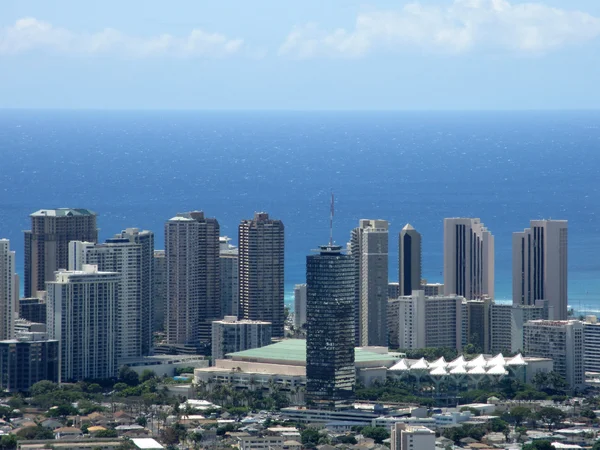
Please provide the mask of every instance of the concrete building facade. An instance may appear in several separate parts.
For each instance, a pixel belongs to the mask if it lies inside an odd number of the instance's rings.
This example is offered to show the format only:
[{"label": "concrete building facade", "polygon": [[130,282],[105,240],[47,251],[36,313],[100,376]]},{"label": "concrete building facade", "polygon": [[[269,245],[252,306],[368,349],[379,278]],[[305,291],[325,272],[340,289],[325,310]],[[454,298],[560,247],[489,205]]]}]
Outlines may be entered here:
[{"label": "concrete building facade", "polygon": [[239,316],[239,255],[238,248],[228,243],[231,240],[227,237],[220,237],[220,269],[221,291],[221,302],[222,314],[225,316]]},{"label": "concrete building facade", "polygon": [[32,385],[40,381],[46,380],[54,382],[59,382],[59,342],[55,340],[22,339],[0,341],[0,389],[7,392],[20,392],[29,391]]},{"label": "concrete building facade", "polygon": [[38,323],[46,323],[46,298],[45,294],[40,298],[23,298],[19,299],[18,304],[18,316],[23,319],[33,322]]},{"label": "concrete building facade", "polygon": [[421,257],[422,253],[421,248],[421,235],[408,223],[401,231],[399,237],[399,275],[400,295],[412,295],[412,291],[420,289],[421,281],[422,262]]},{"label": "concrete building facade", "polygon": [[55,274],[55,281],[47,282],[47,329],[49,339],[59,341],[59,358],[60,368],[59,381],[65,382],[115,377],[117,370],[117,313],[119,289],[121,274],[114,272],[99,272],[96,266],[84,265],[81,271],[60,271]]},{"label": "concrete building facade", "polygon": [[567,298],[568,280],[568,222],[564,220],[532,220],[529,228],[521,232],[513,233],[513,302],[518,305],[532,305],[539,300],[547,300],[550,319],[563,320],[567,319],[568,302]]},{"label": "concrete building facade", "polygon": [[584,370],[587,372],[591,372],[600,373],[600,322],[598,322],[597,316],[591,315],[585,318],[584,325]]},{"label": "concrete building facade", "polygon": [[10,241],[6,239],[0,239],[0,340],[12,339],[14,336],[14,322],[19,294],[19,284],[15,266],[15,252],[10,249]]},{"label": "concrete building facade", "polygon": [[25,253],[24,272],[24,296],[29,298],[38,296],[38,291],[44,291],[46,281],[53,281],[55,271],[68,268],[68,243],[73,240],[92,242],[98,242],[98,231],[96,223],[96,213],[86,209],[58,208],[60,209],[42,209],[30,215],[32,229],[24,232]]},{"label": "concrete building facade", "polygon": [[153,317],[153,331],[165,331],[165,320],[167,305],[167,273],[165,251],[163,250],[155,250],[153,256],[153,308],[154,312]]},{"label": "concrete building facade", "polygon": [[468,300],[479,299],[485,296],[494,299],[494,237],[478,218],[445,218],[444,223],[444,295],[461,295]]},{"label": "concrete building facade", "polygon": [[294,328],[299,329],[306,324],[307,294],[307,284],[296,284],[294,288]]},{"label": "concrete building facade", "polygon": [[392,426],[391,433],[391,450],[435,450],[436,447],[435,442],[436,437],[435,432],[425,427],[419,426],[409,426],[403,423],[397,423]]},{"label": "concrete building facade", "polygon": [[350,245],[351,255],[354,261],[355,273],[355,338],[358,346],[387,346],[387,323],[388,275],[388,252],[389,226],[387,221],[381,220],[360,219],[358,227],[352,230]]},{"label": "concrete building facade", "polygon": [[221,320],[212,322],[212,351],[211,355],[213,359],[223,359],[227,354],[255,348],[259,348],[270,344],[272,337],[272,328],[270,322],[245,320],[237,320],[237,316],[226,316]]},{"label": "concrete building facade", "polygon": [[279,220],[271,219],[267,213],[261,212],[255,214],[253,220],[243,220],[238,227],[239,237],[239,317],[243,319],[265,321],[271,322],[273,337],[278,338],[284,337],[284,224]]}]

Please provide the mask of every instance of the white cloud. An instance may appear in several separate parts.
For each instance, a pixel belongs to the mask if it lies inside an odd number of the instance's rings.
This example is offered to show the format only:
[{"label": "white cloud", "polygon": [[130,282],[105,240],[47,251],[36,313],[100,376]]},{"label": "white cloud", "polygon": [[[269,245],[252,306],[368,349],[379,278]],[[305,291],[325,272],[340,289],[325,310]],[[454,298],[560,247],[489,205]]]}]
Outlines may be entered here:
[{"label": "white cloud", "polygon": [[302,58],[325,56],[348,57],[360,57],[375,49],[407,50],[414,49],[450,53],[466,52],[478,48],[490,50],[505,50],[517,52],[543,53],[572,44],[588,41],[600,37],[600,19],[584,12],[554,8],[538,3],[527,3],[513,4],[506,0],[455,0],[444,6],[430,6],[417,3],[410,3],[397,10],[363,12],[357,16],[353,30],[339,29],[326,31],[311,23],[294,28],[279,49],[279,54]]},{"label": "white cloud", "polygon": [[77,33],[64,28],[56,27],[49,23],[33,18],[24,18],[16,21],[14,25],[0,29],[0,55],[15,54],[35,50],[74,55],[99,54],[107,54],[141,58],[159,56],[190,57],[223,57],[239,53],[243,46],[243,39],[231,39],[222,34],[207,32],[201,29],[193,29],[187,36],[177,37],[169,34],[147,37],[141,37],[131,36],[114,29],[108,28],[96,33]]}]

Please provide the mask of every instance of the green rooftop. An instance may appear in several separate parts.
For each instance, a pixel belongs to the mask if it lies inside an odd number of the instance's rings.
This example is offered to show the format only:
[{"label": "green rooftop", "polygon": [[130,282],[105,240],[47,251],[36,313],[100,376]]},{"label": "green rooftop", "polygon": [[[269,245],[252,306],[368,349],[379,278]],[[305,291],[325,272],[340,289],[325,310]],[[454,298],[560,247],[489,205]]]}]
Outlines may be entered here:
[{"label": "green rooftop", "polygon": [[73,208],[58,208],[56,209],[43,209],[35,212],[30,216],[35,217],[48,216],[55,217],[78,216],[85,216],[96,215],[96,213],[87,209]]},{"label": "green rooftop", "polygon": [[[259,348],[252,349],[228,354],[227,356],[233,359],[256,360],[274,360],[285,361],[294,365],[306,365],[306,340],[300,339],[288,339],[280,342]],[[394,358],[386,354],[381,354],[358,348],[355,348],[355,362],[359,363],[373,361],[394,361]]]}]

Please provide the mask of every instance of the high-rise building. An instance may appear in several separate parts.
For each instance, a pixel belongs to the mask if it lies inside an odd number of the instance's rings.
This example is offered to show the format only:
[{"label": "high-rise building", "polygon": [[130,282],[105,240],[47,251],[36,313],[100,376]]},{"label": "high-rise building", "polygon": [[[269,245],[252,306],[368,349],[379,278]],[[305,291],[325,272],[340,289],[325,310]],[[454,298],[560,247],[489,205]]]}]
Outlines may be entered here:
[{"label": "high-rise building", "polygon": [[553,320],[533,320],[524,324],[524,355],[551,358],[554,363],[554,371],[564,377],[568,385],[572,388],[579,388],[583,386],[585,381],[584,370],[584,326],[582,322],[574,320],[557,321]]},{"label": "high-rise building", "polygon": [[305,325],[306,321],[307,295],[307,284],[296,284],[294,288],[294,328],[299,329]]},{"label": "high-rise building", "polygon": [[524,324],[532,320],[548,320],[548,310],[545,301],[537,301],[535,305],[517,305],[513,304],[511,326],[511,348],[512,352],[523,352],[524,346]]},{"label": "high-rise building", "polygon": [[519,305],[532,305],[538,300],[547,300],[550,319],[566,320],[568,315],[567,286],[568,278],[567,274],[568,232],[568,224],[566,220],[532,220],[529,228],[521,232],[513,233],[513,303]]},{"label": "high-rise building", "polygon": [[154,313],[153,318],[153,331],[165,331],[165,322],[167,303],[167,277],[165,251],[163,250],[155,250],[153,257],[153,272],[154,282],[153,293],[154,297],[153,304]]},{"label": "high-rise building", "polygon": [[0,341],[0,389],[7,392],[22,392],[29,391],[32,385],[40,381],[46,380],[58,383],[59,359],[59,344],[57,340],[40,340],[20,338],[13,340],[6,340]]},{"label": "high-rise building", "polygon": [[248,320],[268,321],[272,323],[272,329],[273,337],[279,338],[284,336],[284,224],[279,220],[270,219],[268,213],[256,213],[253,220],[243,220],[239,226],[239,317]]},{"label": "high-rise building", "polygon": [[238,248],[229,243],[230,238],[226,237],[220,237],[220,269],[221,291],[221,300],[222,314],[225,316],[239,316],[239,259]]},{"label": "high-rise building", "polygon": [[73,240],[92,242],[98,242],[98,231],[96,223],[96,213],[86,209],[58,208],[60,209],[44,209],[31,214],[31,230],[24,231],[25,251],[24,278],[25,297],[36,297],[39,291],[44,291],[46,281],[53,281],[55,272],[61,269],[68,269],[68,243]]},{"label": "high-rise building", "polygon": [[490,332],[489,343],[489,352],[493,354],[503,353],[507,355],[512,352],[512,336],[513,308],[512,304],[503,304],[491,303],[489,311],[489,318],[490,322],[489,327]]},{"label": "high-rise building", "polygon": [[475,346],[475,352],[482,353],[489,352],[490,346],[490,310],[493,303],[489,297],[485,297],[477,300],[466,300],[467,324],[467,337],[466,342]]},{"label": "high-rise building", "polygon": [[120,238],[110,240],[103,244],[98,244],[76,241],[70,241],[69,270],[76,270],[81,271],[84,265],[96,265],[101,272],[115,272],[120,274],[119,292],[117,307],[117,359],[141,357],[149,354],[148,342],[146,345],[144,354],[142,343],[144,337],[149,338],[142,333],[142,292],[146,290],[143,282],[149,282],[148,277],[142,277],[142,245]]},{"label": "high-rise building", "polygon": [[444,223],[444,291],[446,295],[454,294],[463,296],[468,300],[477,299],[487,296],[494,299],[494,237],[478,218],[445,218]]},{"label": "high-rise building", "polygon": [[307,311],[306,370],[307,380],[306,393],[308,401],[331,403],[343,402],[353,398],[355,383],[354,350],[354,321],[353,317],[354,297],[354,272],[352,256],[343,254],[341,246],[331,244],[320,247],[319,254],[307,256]]},{"label": "high-rise building", "polygon": [[60,341],[59,348],[60,372],[59,381],[64,382],[78,381],[86,379],[102,379],[117,376],[117,312],[119,289],[121,274],[114,272],[100,272],[94,265],[83,265],[81,271],[58,271],[55,275],[55,281],[46,282],[47,296],[47,326],[49,339]]},{"label": "high-rise building", "polygon": [[597,316],[591,315],[586,317],[584,323],[584,370],[587,372],[591,372],[600,373],[600,322],[598,322]]},{"label": "high-rise building", "polygon": [[10,241],[6,239],[0,239],[0,341],[14,338],[14,328],[15,310],[17,306],[17,300],[19,296],[19,287],[18,278],[15,271],[15,252],[10,250]]},{"label": "high-rise building", "polygon": [[409,426],[400,422],[393,424],[391,432],[391,450],[436,450],[436,438],[435,433],[426,427],[418,426]]},{"label": "high-rise building", "polygon": [[388,285],[388,299],[398,298],[401,294],[400,289],[400,284],[397,282],[389,282]]},{"label": "high-rise building", "polygon": [[212,360],[223,359],[227,354],[265,346],[271,344],[272,335],[270,322],[246,320],[237,320],[237,316],[225,316],[224,319],[212,322]]},{"label": "high-rise building", "polygon": [[456,295],[444,296],[426,297],[423,291],[413,291],[412,296],[403,296],[388,301],[388,325],[390,332],[390,346],[394,348],[407,349],[414,349],[430,347],[441,347],[462,349],[463,341],[463,310],[462,305],[464,298]]},{"label": "high-rise building", "polygon": [[421,257],[421,235],[408,223],[401,231],[399,237],[399,269],[400,295],[412,295],[412,290],[420,290],[421,278],[421,270],[422,266]]},{"label": "high-rise building", "polygon": [[46,323],[46,299],[44,294],[41,298],[23,298],[19,299],[18,304],[18,314],[20,318],[36,323]]},{"label": "high-rise building", "polygon": [[378,220],[360,219],[358,227],[352,230],[350,243],[351,255],[354,261],[355,279],[355,339],[358,346],[387,346],[387,319],[388,281],[388,222],[384,220]]},{"label": "high-rise building", "polygon": [[428,283],[427,280],[421,280],[421,285],[420,290],[424,290],[425,296],[433,296],[444,295],[444,285],[441,283]]},{"label": "high-rise building", "polygon": [[137,228],[128,228],[105,242],[108,244],[128,243],[140,245],[140,261],[139,296],[140,300],[139,304],[140,318],[141,354],[145,356],[151,354],[153,345],[153,338],[152,334],[153,330],[154,314],[153,304],[154,296],[154,256],[154,233],[146,230],[141,231]]},{"label": "high-rise building", "polygon": [[165,226],[165,246],[167,277],[167,308],[166,312],[167,344],[195,346],[200,353],[208,354],[211,350],[211,337],[212,321],[221,318],[219,242],[219,222],[213,218],[205,218],[204,213],[200,211],[179,214],[168,221]]}]

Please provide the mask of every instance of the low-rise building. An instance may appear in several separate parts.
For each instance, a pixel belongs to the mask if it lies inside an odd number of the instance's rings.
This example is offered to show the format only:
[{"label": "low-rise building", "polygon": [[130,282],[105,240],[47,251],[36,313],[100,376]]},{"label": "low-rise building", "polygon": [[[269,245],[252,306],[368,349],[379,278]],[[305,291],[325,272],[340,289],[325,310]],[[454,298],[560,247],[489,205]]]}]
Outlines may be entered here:
[{"label": "low-rise building", "polygon": [[392,428],[391,437],[391,450],[435,450],[435,433],[426,427],[408,426],[399,422]]},{"label": "low-rise building", "polygon": [[207,367],[209,366],[209,361],[205,356],[199,355],[155,355],[136,358],[126,358],[120,360],[121,366],[127,366],[140,375],[144,370],[152,370],[158,377],[167,376],[174,376],[176,369],[180,369],[189,368],[193,369]]},{"label": "low-rise building", "polygon": [[272,334],[272,326],[271,322],[252,320],[237,320],[237,316],[225,316],[223,320],[212,321],[212,359],[222,359],[227,354],[265,346],[271,344]]}]

